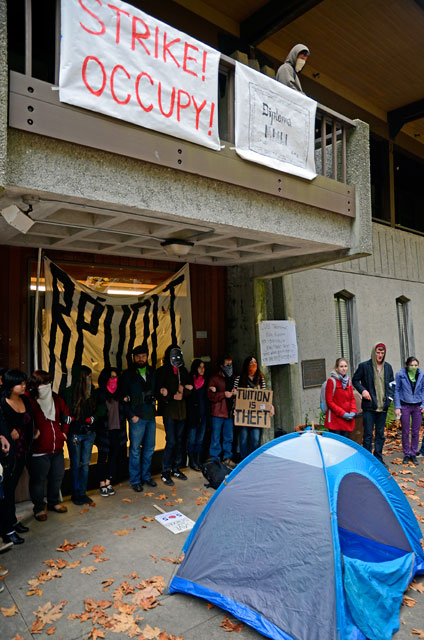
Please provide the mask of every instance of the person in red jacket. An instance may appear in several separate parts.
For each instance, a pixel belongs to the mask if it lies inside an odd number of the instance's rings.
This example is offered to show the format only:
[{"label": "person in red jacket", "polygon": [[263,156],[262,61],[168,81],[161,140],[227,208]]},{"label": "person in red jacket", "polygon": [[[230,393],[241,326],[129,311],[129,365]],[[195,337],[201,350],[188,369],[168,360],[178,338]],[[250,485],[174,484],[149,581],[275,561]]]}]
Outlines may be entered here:
[{"label": "person in red jacket", "polygon": [[64,462],[63,447],[66,440],[70,421],[68,406],[62,398],[52,391],[51,378],[48,372],[41,370],[35,370],[28,381],[27,395],[30,401],[34,419],[35,427],[39,432],[38,438],[34,439],[32,455],[29,466],[30,478],[29,486],[35,520],[44,521],[48,518],[45,509],[45,487],[47,481],[47,509],[59,513],[66,513],[68,508],[60,502],[60,489],[64,473]]},{"label": "person in red jacket", "polygon": [[211,438],[209,454],[212,459],[219,459],[221,455],[224,463],[230,466],[234,466],[231,460],[232,453],[233,431],[233,411],[234,399],[236,392],[234,385],[235,377],[233,371],[232,355],[225,355],[220,361],[220,365],[218,371],[210,379],[208,389],[208,397],[210,405],[211,415]]},{"label": "person in red jacket", "polygon": [[324,426],[334,433],[348,437],[348,432],[354,431],[354,420],[357,410],[351,381],[348,375],[348,362],[343,358],[338,358],[327,382],[325,395],[326,399],[327,409]]}]

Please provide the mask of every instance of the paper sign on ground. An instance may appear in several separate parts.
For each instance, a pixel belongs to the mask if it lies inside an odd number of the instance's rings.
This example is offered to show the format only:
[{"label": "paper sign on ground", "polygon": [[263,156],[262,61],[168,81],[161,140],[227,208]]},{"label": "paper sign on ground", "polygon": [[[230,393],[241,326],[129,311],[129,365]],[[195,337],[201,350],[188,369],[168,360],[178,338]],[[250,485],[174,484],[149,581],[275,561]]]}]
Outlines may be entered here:
[{"label": "paper sign on ground", "polygon": [[315,118],[317,102],[310,98],[237,61],[235,79],[235,144],[237,154],[247,160],[262,164],[271,168],[311,180],[316,177],[315,160]]},{"label": "paper sign on ground", "polygon": [[60,101],[98,112],[218,150],[220,146],[218,127],[218,72],[220,52],[143,12],[130,4],[117,0],[111,3],[94,0],[61,0],[61,34],[59,96]]},{"label": "paper sign on ground", "polygon": [[259,332],[261,352],[261,361],[263,366],[270,366],[283,364],[298,363],[298,351],[295,324],[293,321],[285,321],[264,321],[259,323]]},{"label": "paper sign on ground", "polygon": [[176,534],[187,531],[191,530],[194,526],[195,522],[177,510],[176,510],[155,516],[155,520],[161,524],[173,533]]},{"label": "paper sign on ground", "polygon": [[269,390],[242,388],[238,388],[235,401],[234,422],[235,426],[242,426],[266,428],[270,428],[271,424],[271,417],[270,412],[272,405],[273,395],[273,391]]}]

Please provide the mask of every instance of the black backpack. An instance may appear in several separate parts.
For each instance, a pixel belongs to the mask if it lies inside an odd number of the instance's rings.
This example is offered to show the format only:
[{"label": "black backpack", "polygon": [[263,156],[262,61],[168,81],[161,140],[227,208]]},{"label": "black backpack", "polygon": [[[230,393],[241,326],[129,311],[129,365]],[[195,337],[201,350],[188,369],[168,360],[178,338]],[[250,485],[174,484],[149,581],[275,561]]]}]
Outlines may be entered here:
[{"label": "black backpack", "polygon": [[231,469],[220,461],[216,459],[212,459],[203,464],[202,469],[202,473],[208,484],[205,486],[212,488],[216,490],[229,474],[231,473],[232,469]]}]

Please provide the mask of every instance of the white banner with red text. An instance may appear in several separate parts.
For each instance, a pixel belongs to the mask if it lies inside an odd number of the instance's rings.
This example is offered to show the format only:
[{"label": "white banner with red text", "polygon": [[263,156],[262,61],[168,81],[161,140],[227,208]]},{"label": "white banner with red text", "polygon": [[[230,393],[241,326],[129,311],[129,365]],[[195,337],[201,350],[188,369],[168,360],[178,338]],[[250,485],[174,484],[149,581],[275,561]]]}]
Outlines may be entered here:
[{"label": "white banner with red text", "polygon": [[120,0],[109,3],[99,0],[61,0],[61,31],[59,97],[60,101],[104,114],[217,150],[220,146],[217,109],[219,52],[195,39],[150,16],[142,11]]},{"label": "white banner with red text", "polygon": [[288,87],[257,71],[237,62],[235,80],[235,143],[237,155],[245,159],[280,171],[311,180],[316,177],[314,152],[315,148],[315,118],[317,102],[303,94]]}]

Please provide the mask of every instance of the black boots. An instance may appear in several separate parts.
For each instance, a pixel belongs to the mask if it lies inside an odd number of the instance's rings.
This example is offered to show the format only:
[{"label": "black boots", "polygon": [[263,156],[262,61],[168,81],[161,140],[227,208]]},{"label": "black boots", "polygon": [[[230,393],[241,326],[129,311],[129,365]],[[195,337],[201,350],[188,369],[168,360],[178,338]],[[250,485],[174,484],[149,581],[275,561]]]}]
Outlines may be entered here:
[{"label": "black boots", "polygon": [[201,471],[200,460],[200,454],[198,453],[192,454],[188,453],[189,461],[189,467],[194,470],[197,471]]}]

